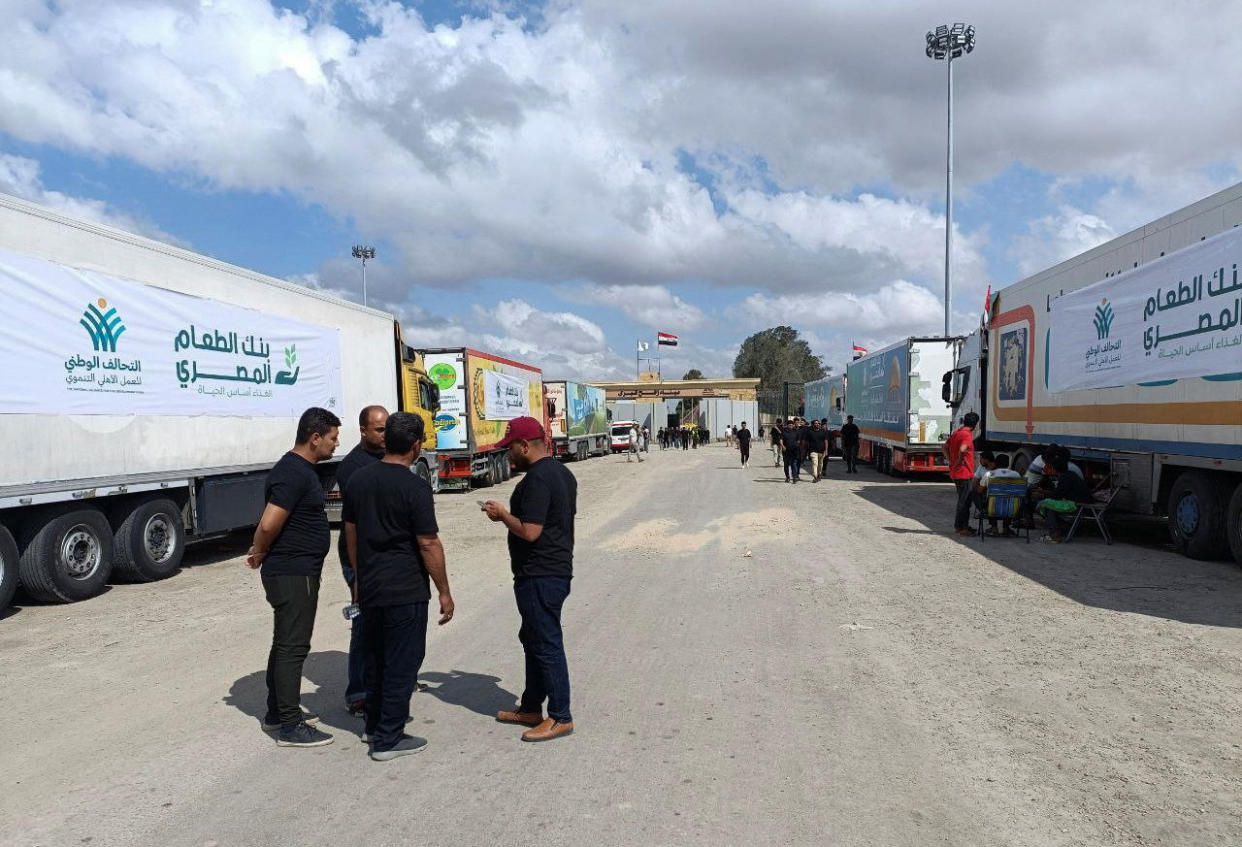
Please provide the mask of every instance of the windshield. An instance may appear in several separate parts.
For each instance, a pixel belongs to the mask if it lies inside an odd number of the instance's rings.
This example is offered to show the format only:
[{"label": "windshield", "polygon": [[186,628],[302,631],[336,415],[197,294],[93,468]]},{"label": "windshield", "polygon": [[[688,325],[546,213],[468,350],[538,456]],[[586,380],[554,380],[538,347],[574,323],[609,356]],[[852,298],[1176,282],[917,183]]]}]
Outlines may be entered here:
[{"label": "windshield", "polygon": [[618,425],[612,427],[612,435],[629,435],[631,427],[628,425]]}]

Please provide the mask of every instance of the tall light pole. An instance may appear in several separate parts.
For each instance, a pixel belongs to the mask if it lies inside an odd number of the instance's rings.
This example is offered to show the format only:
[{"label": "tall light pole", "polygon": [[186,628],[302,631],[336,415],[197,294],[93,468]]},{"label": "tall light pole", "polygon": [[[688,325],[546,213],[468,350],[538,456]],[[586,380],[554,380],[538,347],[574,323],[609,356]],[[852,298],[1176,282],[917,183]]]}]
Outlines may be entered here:
[{"label": "tall light pole", "polygon": [[948,86],[947,107],[946,203],[945,290],[944,295],[945,323],[944,336],[950,336],[951,291],[952,201],[953,140],[953,110],[952,61],[973,51],[975,44],[975,28],[971,25],[955,22],[952,26],[942,25],[926,33],[926,54],[929,58],[946,61]]},{"label": "tall light pole", "polygon": [[367,300],[366,263],[368,259],[374,259],[376,254],[374,246],[356,245],[352,249],[352,254],[355,259],[361,260],[362,268],[362,289],[364,304],[366,306]]}]

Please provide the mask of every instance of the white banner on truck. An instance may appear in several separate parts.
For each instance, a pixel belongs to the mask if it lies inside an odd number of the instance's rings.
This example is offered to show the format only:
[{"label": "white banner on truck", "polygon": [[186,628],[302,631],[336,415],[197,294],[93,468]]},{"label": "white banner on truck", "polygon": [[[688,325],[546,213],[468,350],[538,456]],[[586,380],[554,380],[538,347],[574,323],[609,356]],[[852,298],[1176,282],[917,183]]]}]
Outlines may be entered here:
[{"label": "white banner on truck", "polygon": [[340,348],[337,330],[301,323],[251,310],[0,250],[0,289],[6,294],[0,316],[0,354],[7,365],[0,369],[0,414],[39,414],[297,417],[311,405],[340,411]]},{"label": "white banner on truck", "polygon": [[484,419],[493,421],[502,420],[511,420],[515,418],[530,415],[529,391],[530,383],[525,380],[492,370],[483,370],[484,388]]},{"label": "white banner on truck", "polygon": [[1242,263],[1242,228],[1235,228],[1119,275],[1052,300],[1048,388],[1053,392],[1099,388],[1242,372],[1242,283],[1237,266]]}]

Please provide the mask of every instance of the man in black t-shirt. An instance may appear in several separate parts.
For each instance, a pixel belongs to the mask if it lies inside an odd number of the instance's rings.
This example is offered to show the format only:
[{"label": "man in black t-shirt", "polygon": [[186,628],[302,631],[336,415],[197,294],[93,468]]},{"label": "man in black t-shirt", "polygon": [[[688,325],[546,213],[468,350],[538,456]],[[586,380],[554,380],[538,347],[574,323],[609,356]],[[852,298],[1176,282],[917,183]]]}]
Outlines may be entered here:
[{"label": "man in black t-shirt", "polygon": [[421,751],[427,741],[402,733],[409,716],[409,703],[425,653],[430,579],[437,585],[441,626],[451,620],[455,611],[446,571],[430,485],[409,470],[421,451],[425,425],[419,416],[399,411],[387,419],[384,458],[355,472],[345,491],[343,521],[350,562],[355,563],[356,600],[362,608],[363,636],[367,651],[366,676],[366,739],[371,745],[370,757],[379,762]]},{"label": "man in black t-shirt", "polygon": [[[519,636],[526,658],[526,681],[520,704],[514,710],[498,712],[497,721],[530,726],[521,736],[524,741],[548,741],[574,732],[570,705],[570,685],[560,617],[563,604],[569,594],[572,577],[577,485],[575,475],[548,455],[543,427],[535,418],[523,417],[512,420],[500,445],[508,447],[510,463],[525,475],[513,492],[508,511],[497,501],[487,501],[482,508],[491,520],[506,525],[515,596],[522,623]],[[548,702],[548,718],[543,717],[543,700]]]},{"label": "man in black t-shirt", "polygon": [[743,421],[739,429],[734,432],[733,436],[736,440],[740,455],[742,468],[746,468],[748,464],[750,452],[750,445],[752,438],[752,433],[747,427],[746,422]]},{"label": "man in black t-shirt", "polygon": [[798,483],[803,457],[803,450],[805,442],[805,435],[798,419],[794,418],[782,429],[781,436],[784,459],[784,471],[786,482]]},{"label": "man in black t-shirt", "polygon": [[853,415],[848,415],[846,422],[840,430],[842,450],[846,465],[846,473],[858,473],[856,464],[859,450],[860,434],[859,427],[855,424]]},{"label": "man in black t-shirt", "polygon": [[[384,440],[386,424],[389,414],[383,406],[371,405],[361,410],[359,417],[360,442],[346,455],[337,468],[336,479],[338,490],[342,497],[350,480],[356,471],[382,459],[384,455]],[[359,717],[364,714],[365,700],[364,659],[361,617],[352,619],[348,664],[348,680],[345,694],[346,706],[350,714]],[[345,532],[338,534],[338,555],[346,584],[353,590],[354,572],[347,550]]]},{"label": "man in black t-shirt", "polygon": [[251,568],[260,568],[265,595],[274,612],[273,642],[269,654],[266,678],[268,693],[264,730],[278,730],[277,745],[293,747],[315,747],[332,743],[332,736],[313,727],[319,717],[302,711],[300,704],[301,677],[313,630],[323,561],[330,549],[330,532],[326,514],[323,487],[314,465],[332,456],[338,443],[340,420],[329,410],[313,407],[303,413],[298,424],[294,448],[278,461],[269,473],[265,483],[265,505],[245,563]]},{"label": "man in black t-shirt", "polygon": [[826,471],[828,440],[828,434],[817,418],[812,423],[810,428],[807,432],[808,449],[811,460],[812,483],[816,483],[822,478]]}]

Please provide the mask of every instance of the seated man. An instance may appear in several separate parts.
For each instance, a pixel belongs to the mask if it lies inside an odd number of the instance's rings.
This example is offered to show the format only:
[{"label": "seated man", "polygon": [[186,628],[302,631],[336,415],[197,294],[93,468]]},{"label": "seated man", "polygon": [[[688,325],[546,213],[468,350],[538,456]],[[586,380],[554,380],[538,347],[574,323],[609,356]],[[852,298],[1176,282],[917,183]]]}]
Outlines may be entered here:
[{"label": "seated man", "polygon": [[1046,543],[1061,543],[1064,537],[1059,528],[1058,515],[1066,514],[1071,515],[1077,510],[1079,503],[1090,502],[1090,493],[1084,480],[1069,469],[1068,452],[1057,451],[1046,460],[1053,471],[1054,483],[1044,498],[1039,501],[1037,509],[1044,518],[1047,534],[1040,540]]},{"label": "seated man", "polygon": [[[1022,476],[1010,468],[1009,455],[1003,454],[993,457],[991,453],[985,451],[982,458],[989,466],[978,484],[976,492],[981,513],[987,516],[987,510],[988,486],[994,481],[1008,481],[1023,480]],[[994,537],[1000,535],[1007,537],[1013,535],[1011,528],[1011,518],[1001,518],[1003,532],[997,532],[997,518],[988,517],[989,527],[985,534]]]}]

